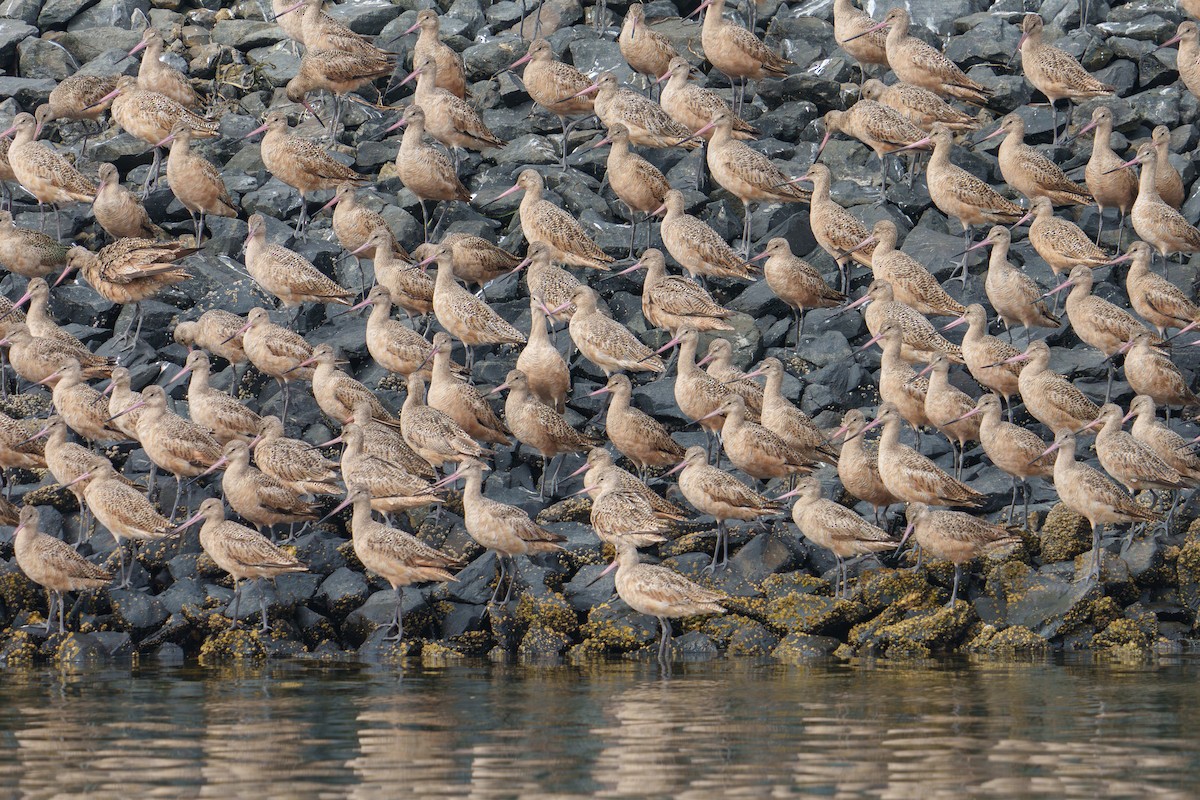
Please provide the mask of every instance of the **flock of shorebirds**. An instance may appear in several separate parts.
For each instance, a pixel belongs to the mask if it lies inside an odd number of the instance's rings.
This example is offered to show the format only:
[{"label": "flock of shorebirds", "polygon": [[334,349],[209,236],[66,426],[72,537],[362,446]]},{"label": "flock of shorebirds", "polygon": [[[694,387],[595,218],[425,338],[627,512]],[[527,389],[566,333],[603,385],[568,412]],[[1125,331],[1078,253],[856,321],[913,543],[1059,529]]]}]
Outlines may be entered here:
[{"label": "flock of shorebirds", "polygon": [[[704,0],[700,41],[705,59],[733,85],[732,98],[688,82],[695,69],[632,3],[619,33],[620,48],[633,70],[657,85],[657,102],[604,74],[593,80],[557,58],[548,40],[537,38],[515,64],[531,99],[561,120],[563,169],[571,127],[594,115],[606,128],[608,186],[629,209],[631,258],[638,251],[635,220],[664,214],[659,229],[667,254],[688,276],[673,273],[663,252],[645,248],[622,274],[645,269],[641,306],[646,322],[670,334],[670,343],[655,352],[612,315],[579,272],[611,270],[615,261],[565,209],[545,197],[542,173],[526,168],[500,197],[521,192],[518,221],[529,248],[523,259],[479,237],[453,232],[431,243],[428,203],[474,202],[458,175],[457,151],[504,147],[471,103],[461,55],[440,41],[438,13],[423,9],[412,27],[414,93],[393,128],[404,127],[395,174],[421,201],[427,242],[409,254],[380,215],[356,199],[356,188],[370,180],[289,127],[289,105],[272,108],[258,130],[265,169],[302,195],[333,189],[332,231],[346,252],[373,261],[375,282],[360,300],[293,250],[269,241],[264,217],[249,216],[245,271],[285,308],[314,303],[369,309],[364,340],[374,362],[408,381],[398,414],[346,371],[330,345],[314,346],[259,307],[242,317],[217,308],[175,328],[174,339],[192,349],[172,382],[189,375],[187,418],[172,411],[162,385],[133,390],[128,371],[57,326],[48,309],[53,289],[74,269],[103,298],[135,305],[188,278],[185,258],[203,241],[205,217],[240,214],[217,168],[191,145],[219,133],[190,80],[160,60],[164,37],[149,27],[138,76],[66,78],[32,114],[20,113],[1,139],[0,179],[18,184],[42,206],[86,202],[112,242],[95,253],[0,217],[0,263],[30,280],[19,301],[0,303],[7,362],[23,381],[52,388],[55,415],[46,421],[0,417],[0,466],[46,469],[80,501],[82,540],[90,514],[116,538],[121,585],[130,585],[121,542],[168,537],[199,521],[203,549],[238,583],[306,569],[262,532],[320,517],[316,495],[344,495],[356,554],[396,590],[395,637],[401,636],[400,589],[416,582],[451,580],[456,561],[393,524],[392,514],[433,504],[460,478],[467,533],[499,558],[493,601],[511,599],[518,556],[557,550],[564,539],[517,508],[483,495],[483,471],[494,446],[524,446],[542,456],[541,498],[558,490],[549,461],[580,452],[595,534],[615,549],[616,591],[632,608],[661,621],[660,659],[668,654],[671,618],[721,612],[724,596],[662,566],[640,563],[638,549],[660,543],[690,512],[646,486],[649,470],[670,469],[686,502],[718,522],[713,570],[728,562],[727,523],[777,515],[790,497],[798,531],[838,559],[837,596],[849,596],[847,559],[896,550],[904,541],[828,498],[811,471],[834,464],[847,493],[881,511],[903,502],[910,534],[923,553],[955,563],[954,604],[963,565],[983,552],[1021,541],[1011,530],[949,507],[978,508],[986,498],[960,480],[966,443],[979,442],[991,463],[1013,479],[1008,521],[1015,522],[1018,486],[1035,476],[1051,479],[1063,503],[1091,521],[1095,545],[1083,580],[1100,576],[1102,525],[1160,521],[1158,494],[1200,486],[1200,461],[1169,426],[1169,409],[1200,404],[1164,350],[1168,330],[1200,326],[1200,306],[1153,268],[1154,257],[1200,252],[1200,233],[1178,211],[1186,192],[1168,157],[1170,131],[1160,127],[1129,161],[1109,148],[1114,114],[1101,103],[1076,134],[1095,137],[1082,186],[1024,139],[1023,117],[1009,113],[984,138],[1000,137],[999,170],[1023,206],[951,161],[955,138],[992,124],[966,108],[986,105],[991,91],[909,30],[909,14],[895,7],[878,23],[847,0],[834,3],[834,38],[860,65],[890,68],[898,81],[865,80],[854,106],[826,114],[821,150],[833,134],[852,136],[876,152],[886,185],[888,156],[932,150],[924,171],[933,204],[964,227],[963,285],[971,250],[991,248],[985,285],[992,312],[1010,329],[1061,326],[1045,299],[1066,289],[1065,316],[1080,339],[1110,360],[1123,354],[1125,377],[1138,396],[1129,410],[1094,403],[1050,366],[1050,348],[1035,338],[1024,351],[989,333],[989,309],[959,303],[898,241],[897,225],[883,220],[870,230],[831,197],[832,173],[819,161],[795,178],[748,144],[759,131],[741,117],[750,83],[785,75],[792,66],[749,29],[723,18],[724,0]],[[729,312],[707,292],[706,279],[757,280],[761,276],[794,313],[799,344],[807,308],[860,308],[882,359],[877,414],[849,410],[836,432],[822,431],[782,393],[785,365],[770,357],[747,375],[734,366],[730,342],[717,337],[698,360],[702,331],[732,331]],[[323,13],[321,0],[274,3],[277,22],[305,51],[285,98],[316,115],[308,99],[319,91],[333,95],[327,133],[335,138],[346,96],[396,71],[396,57]],[[167,146],[166,183],[195,221],[194,237],[172,238],[157,226],[111,164],[100,165],[98,185],[38,135],[54,120],[94,120],[107,112],[119,127],[155,148],[148,181],[158,180],[160,148]],[[20,568],[52,593],[47,631],[66,591],[104,587],[115,577],[39,527],[36,507],[6,508]],[[745,206],[740,251],[686,208],[684,197],[636,148],[704,148],[701,169]],[[1026,79],[1053,104],[1109,96],[1114,92],[1046,39],[1040,16],[1022,18],[1021,63]],[[750,258],[752,205],[808,203],[813,235],[843,271],[840,290],[832,287],[780,237]],[[551,332],[564,321],[574,350],[610,377],[594,394],[610,394],[602,440],[574,429],[563,416],[573,378]],[[681,411],[708,434],[709,447],[682,447],[661,422],[634,405],[632,375],[669,370],[660,355],[676,346],[674,396]],[[149,496],[94,449],[96,442],[137,441],[156,468],[177,478],[169,515],[162,515]],[[282,413],[266,417],[209,382],[213,357],[239,367],[247,362],[282,386]],[[1054,208],[1092,204],[1119,212],[1118,249],[1129,217],[1136,239],[1121,256],[1106,251]],[[321,444],[286,437],[292,383],[306,384],[341,435]],[[522,332],[487,304],[483,286],[524,269],[532,327]],[[1010,229],[1027,221],[1033,247],[1063,281],[1047,293],[1008,259]],[[475,347],[497,345],[522,348],[503,384],[485,393],[469,381]],[[1092,294],[1095,270],[1126,260],[1129,311]],[[1179,25],[1179,74],[1193,93],[1200,89],[1196,22]],[[219,470],[221,493],[177,525],[176,513],[195,481]],[[955,450],[953,475],[919,452],[921,427],[937,428]],[[846,299],[852,265],[870,267],[874,280],[861,300]],[[1015,399],[1056,437],[1051,445],[1013,418]],[[1076,461],[1076,437],[1093,434],[1102,471]],[[439,325],[432,339],[392,317],[394,306]],[[989,393],[976,400],[950,381],[958,363]],[[946,340],[929,315],[967,326],[961,345]],[[616,465],[606,443],[633,463],[637,476]],[[778,480],[791,490],[772,498],[759,484]],[[135,313],[122,337],[136,341],[142,319]],[[905,421],[917,432],[916,448],[900,442]],[[344,446],[338,463],[320,453],[336,442]],[[507,392],[501,417],[488,399]],[[1137,490],[1150,490],[1153,506],[1134,501]],[[451,359],[455,342],[465,347],[464,364]],[[994,225],[978,243],[971,232],[982,224]],[[862,434],[881,426],[877,446]],[[246,524],[226,519],[225,504]]]}]

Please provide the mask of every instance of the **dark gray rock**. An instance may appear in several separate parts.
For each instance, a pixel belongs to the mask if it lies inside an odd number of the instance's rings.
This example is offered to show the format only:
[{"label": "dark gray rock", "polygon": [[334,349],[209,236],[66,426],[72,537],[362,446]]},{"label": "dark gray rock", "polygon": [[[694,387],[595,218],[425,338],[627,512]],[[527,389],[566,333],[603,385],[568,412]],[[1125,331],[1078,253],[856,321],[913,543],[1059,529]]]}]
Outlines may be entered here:
[{"label": "dark gray rock", "polygon": [[70,19],[84,9],[93,4],[96,0],[45,0],[39,13],[37,22],[38,28],[44,31],[63,27]]},{"label": "dark gray rock", "polygon": [[115,589],[110,591],[110,599],[115,619],[121,628],[128,631],[148,631],[164,623],[169,615],[162,602],[155,597],[136,591]]},{"label": "dark gray rock", "polygon": [[0,96],[13,96],[23,108],[33,108],[46,101],[50,93],[56,87],[56,82],[52,79],[4,77],[0,77]]},{"label": "dark gray rock", "polygon": [[[18,46],[24,42],[32,40],[38,35],[38,29],[31,25],[18,19],[8,19],[0,18],[0,61],[7,63],[11,61],[17,51]],[[27,74],[24,63],[22,63],[22,74]]]},{"label": "dark gray rock", "polygon": [[280,27],[274,23],[232,19],[219,22],[213,27],[212,36],[215,43],[242,50],[264,47],[283,41],[287,38]]},{"label": "dark gray rock", "polygon": [[81,64],[88,62],[113,48],[127,52],[140,41],[140,33],[122,28],[110,27],[99,27],[67,32],[56,38]]}]

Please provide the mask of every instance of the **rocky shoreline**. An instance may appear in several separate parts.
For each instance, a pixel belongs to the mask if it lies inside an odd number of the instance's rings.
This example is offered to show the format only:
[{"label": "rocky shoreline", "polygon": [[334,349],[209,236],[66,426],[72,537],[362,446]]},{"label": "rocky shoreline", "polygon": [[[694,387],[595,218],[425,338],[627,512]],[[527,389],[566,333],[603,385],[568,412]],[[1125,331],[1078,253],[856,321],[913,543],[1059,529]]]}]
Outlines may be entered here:
[{"label": "rocky shoreline", "polygon": [[[424,511],[410,513],[403,527],[467,563],[454,582],[404,590],[405,642],[382,641],[395,601],[386,584],[363,570],[347,538],[348,513],[302,532],[287,546],[310,572],[279,577],[266,591],[272,631],[257,633],[259,586],[244,588],[241,629],[229,629],[230,579],[201,551],[196,531],[139,547],[133,589],[82,593],[68,620],[77,633],[42,635],[47,598],[17,569],[9,536],[0,532],[0,665],[133,658],[202,661],[289,657],[568,660],[606,654],[651,658],[656,624],[614,598],[611,577],[589,585],[611,558],[587,525],[589,500],[567,499],[546,507],[530,494],[541,471],[536,453],[500,449],[486,478],[485,495],[523,508],[566,538],[563,552],[521,561],[519,600],[488,608],[496,564],[464,531],[460,494],[450,493],[440,522]],[[859,564],[850,600],[832,597],[833,557],[800,537],[787,517],[733,529],[729,569],[705,573],[715,533],[710,519],[679,523],[679,536],[656,550],[663,564],[730,597],[726,616],[682,621],[674,644],[679,657],[770,656],[786,661],[833,656],[919,658],[950,651],[990,654],[1088,649],[1143,655],[1181,653],[1195,639],[1200,607],[1200,530],[1190,509],[1171,530],[1108,549],[1099,586],[1080,578],[1092,536],[1086,522],[1057,503],[1051,484],[1031,481],[1035,523],[1012,554],[974,562],[965,598],[946,608],[953,568],[942,562],[901,570],[893,558]],[[70,74],[136,74],[137,62],[123,55],[139,41],[138,19],[179,34],[167,59],[213,95],[221,136],[195,147],[218,166],[244,218],[209,218],[212,238],[185,263],[194,278],[146,302],[142,342],[120,361],[131,369],[133,388],[164,382],[187,355],[170,337],[175,325],[216,307],[243,315],[266,300],[239,265],[249,214],[264,214],[270,239],[295,249],[345,286],[361,287],[359,268],[331,236],[328,215],[316,217],[305,240],[292,236],[300,195],[264,170],[257,142],[241,140],[276,103],[300,61],[257,3],[161,0],[11,0],[0,7],[0,63],[14,67],[0,82],[0,120],[31,110]],[[544,173],[551,197],[583,222],[606,252],[624,255],[629,237],[624,208],[602,184],[606,151],[587,149],[603,135],[588,124],[571,134],[571,169],[558,171],[558,119],[533,105],[516,75],[504,71],[528,46],[511,29],[520,22],[521,3],[457,0],[442,12],[442,38],[463,54],[473,101],[507,148],[463,155],[459,172],[478,202],[450,207],[444,225],[520,249],[515,197],[478,210],[529,166]],[[1199,141],[1197,100],[1176,81],[1174,49],[1156,50],[1184,17],[1173,2],[1092,3],[1092,26],[1078,31],[1078,2],[1050,0],[1039,9],[1047,24],[1070,32],[1056,40],[1096,76],[1117,86],[1115,151],[1148,138],[1155,123],[1172,127],[1172,152],[1191,154]],[[788,347],[791,312],[761,281],[709,283],[715,299],[730,308],[735,364],[745,369],[772,355],[786,364],[784,394],[828,431],[845,410],[877,405],[878,353],[852,353],[867,336],[861,315],[810,310],[798,348]],[[858,68],[834,44],[828,0],[786,6],[769,1],[757,12],[768,43],[801,66],[785,79],[763,81],[744,115],[764,133],[754,146],[791,174],[802,175],[816,152],[824,112],[854,102]],[[996,93],[988,114],[1020,110],[1027,134],[1069,172],[1087,162],[1088,142],[1050,148],[1050,109],[1029,107],[1031,87],[1005,65],[1016,48],[1024,3],[912,0],[915,35],[946,42],[945,52]],[[890,180],[885,203],[876,206],[877,161],[861,143],[835,136],[821,156],[835,176],[833,197],[867,223],[890,218],[901,230],[904,249],[946,281],[962,248],[958,227],[933,208],[924,181]],[[394,176],[399,137],[382,135],[396,113],[350,102],[342,118],[347,133],[333,151],[376,181],[359,194],[408,246],[423,239],[419,202]],[[310,305],[296,316],[296,328],[311,344],[331,343],[390,409],[400,409],[404,382],[370,361],[360,319]],[[579,3],[557,0],[543,6],[543,34],[587,75],[607,70],[638,86],[611,35],[600,35]],[[50,306],[58,321],[100,354],[118,355],[112,336],[132,313],[69,281],[54,290]],[[696,156],[669,149],[642,152],[686,195],[689,210],[733,242],[741,230],[741,203],[717,187],[695,191]],[[341,3],[329,13],[398,56],[407,74],[417,3]],[[12,498],[42,506],[42,528],[71,540],[80,523],[74,498],[44,474],[10,471]],[[754,241],[780,236],[832,280],[837,268],[811,237],[806,206],[769,206],[754,218]],[[112,127],[91,136],[80,169],[113,162],[130,186],[145,180],[150,158],[145,143]],[[1095,400],[1103,397],[1107,364],[1068,328],[1052,333],[1053,365]],[[613,313],[649,345],[667,340],[644,321],[637,277],[588,276]],[[675,406],[670,375],[635,387],[635,403],[668,426],[682,445],[703,444],[703,435]],[[605,377],[583,360],[573,369],[567,421],[596,434],[605,399],[586,397]],[[989,496],[986,518],[996,520],[1009,497],[1009,480],[972,447],[967,452],[964,481]],[[308,392],[294,391],[289,416],[293,435],[315,444],[337,435]],[[655,0],[646,14],[696,62],[699,27],[670,2]],[[523,283],[507,277],[487,288],[488,301],[507,320],[528,331],[529,311]],[[177,237],[191,233],[192,221],[164,183],[145,200],[151,218]],[[62,210],[63,238],[95,249],[102,241],[86,204]],[[250,368],[238,387],[239,397],[270,414],[281,402],[275,382]],[[516,354],[494,349],[476,359],[472,379],[481,387],[502,384]],[[49,394],[37,389],[0,400],[0,410],[20,420],[48,416]],[[956,147],[955,162],[995,184],[1001,183],[991,141],[974,150]],[[150,465],[141,449],[124,444],[105,451],[128,477],[144,482]],[[1044,286],[1058,282],[1018,231],[1012,253]],[[79,550],[93,562],[115,565],[112,537],[100,529]],[[1100,296],[1124,298],[1123,267],[1116,267],[1096,287]],[[953,456],[942,437],[927,436],[925,453],[947,469]],[[1200,349],[1177,346],[1172,358],[1190,377],[1200,363]],[[987,302],[977,264],[958,300]],[[39,227],[38,209],[18,198],[13,212],[18,226]],[[1171,269],[1176,283],[1194,291],[1198,271],[1191,263]],[[81,125],[62,123],[51,137],[73,143]],[[1190,220],[1200,216],[1200,195],[1192,193],[1181,210]],[[1097,210],[1089,206],[1075,220],[1094,235]],[[396,76],[382,96],[389,107],[403,99]],[[729,83],[714,69],[698,80],[723,91]],[[1177,158],[1186,185],[1197,176],[1193,159]],[[1077,105],[1072,122],[1087,120],[1098,100]],[[1133,393],[1118,381],[1112,399],[1126,407]],[[861,296],[870,276],[858,271],[850,296]],[[16,277],[0,285],[14,299],[25,285]],[[618,26],[625,4],[608,4],[609,23]],[[227,386],[230,367],[219,362],[213,383]],[[317,139],[321,126],[309,118],[298,131]],[[174,480],[161,478],[161,498],[174,498]],[[953,378],[975,396],[979,389],[962,372]],[[818,473],[829,489],[837,477],[828,467]],[[178,384],[167,391],[177,403],[187,395]]]}]

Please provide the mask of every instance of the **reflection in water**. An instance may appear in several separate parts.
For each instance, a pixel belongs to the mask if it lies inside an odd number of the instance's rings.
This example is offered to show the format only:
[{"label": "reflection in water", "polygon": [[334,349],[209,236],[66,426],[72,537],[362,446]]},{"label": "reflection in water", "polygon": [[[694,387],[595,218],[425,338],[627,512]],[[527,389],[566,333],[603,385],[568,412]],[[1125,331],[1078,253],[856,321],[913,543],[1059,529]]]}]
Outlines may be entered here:
[{"label": "reflection in water", "polygon": [[742,661],[693,666],[665,681],[657,677],[654,666],[621,662],[545,669],[487,666],[430,669],[295,662],[241,670],[162,669],[5,672],[0,687],[0,784],[23,797],[320,797],[368,800],[401,797],[703,797],[805,793],[850,798],[1192,796],[1200,744],[1192,733],[1190,709],[1200,662],[1135,668],[1088,664],[825,664],[800,668]]}]

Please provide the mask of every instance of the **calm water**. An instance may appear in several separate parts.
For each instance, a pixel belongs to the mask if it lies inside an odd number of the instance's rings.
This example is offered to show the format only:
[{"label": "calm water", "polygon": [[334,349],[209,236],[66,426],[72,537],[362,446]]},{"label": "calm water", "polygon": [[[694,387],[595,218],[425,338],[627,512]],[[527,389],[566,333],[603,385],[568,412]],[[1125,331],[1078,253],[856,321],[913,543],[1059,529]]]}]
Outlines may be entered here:
[{"label": "calm water", "polygon": [[803,667],[735,661],[679,668],[664,680],[650,666],[617,662],[585,667],[534,668],[503,666],[432,668],[289,663],[249,669],[147,668],[85,672],[4,672],[0,680],[0,795],[28,797],[431,797],[680,797],[809,795],[884,798],[1063,796],[1195,797],[1200,751],[1195,721],[1200,660],[1158,665],[1012,663],[852,666],[835,663]]}]

